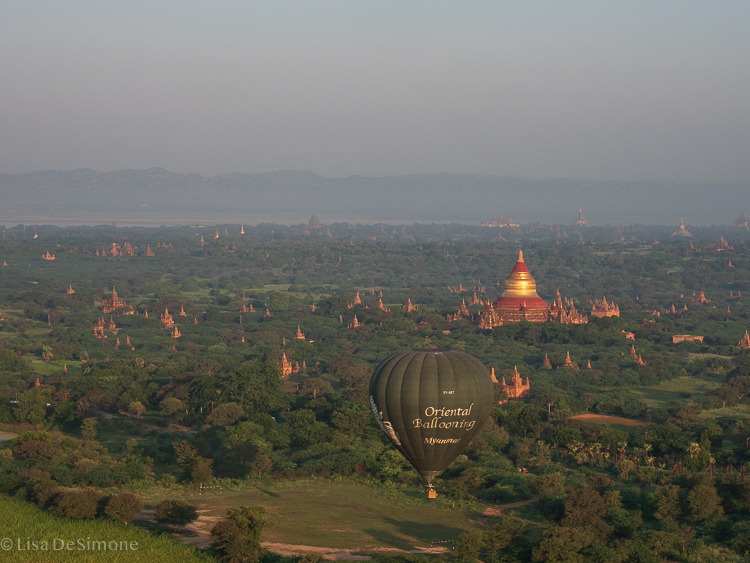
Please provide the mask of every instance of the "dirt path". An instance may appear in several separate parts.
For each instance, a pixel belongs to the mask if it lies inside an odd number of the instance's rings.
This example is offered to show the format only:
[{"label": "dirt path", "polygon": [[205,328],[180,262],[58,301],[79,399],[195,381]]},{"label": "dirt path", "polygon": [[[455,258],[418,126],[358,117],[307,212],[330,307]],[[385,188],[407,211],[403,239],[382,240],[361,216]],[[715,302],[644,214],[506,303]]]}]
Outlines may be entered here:
[{"label": "dirt path", "polygon": [[532,504],[538,501],[540,497],[534,497],[528,500],[491,507],[487,508],[482,515],[486,517],[493,516],[504,516],[503,511],[510,508],[513,508],[527,505]]}]

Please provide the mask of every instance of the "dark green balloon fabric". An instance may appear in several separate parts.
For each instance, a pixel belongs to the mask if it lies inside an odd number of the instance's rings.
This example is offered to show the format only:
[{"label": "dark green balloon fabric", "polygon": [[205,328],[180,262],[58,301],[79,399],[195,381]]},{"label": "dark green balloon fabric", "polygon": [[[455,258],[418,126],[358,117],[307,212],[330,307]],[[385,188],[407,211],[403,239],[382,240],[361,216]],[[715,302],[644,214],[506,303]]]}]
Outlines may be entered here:
[{"label": "dark green balloon fabric", "polygon": [[478,359],[459,351],[408,351],[390,356],[376,368],[371,378],[369,390],[371,408],[381,428],[428,484],[444,471],[481,431],[492,409],[494,389],[489,372]]}]

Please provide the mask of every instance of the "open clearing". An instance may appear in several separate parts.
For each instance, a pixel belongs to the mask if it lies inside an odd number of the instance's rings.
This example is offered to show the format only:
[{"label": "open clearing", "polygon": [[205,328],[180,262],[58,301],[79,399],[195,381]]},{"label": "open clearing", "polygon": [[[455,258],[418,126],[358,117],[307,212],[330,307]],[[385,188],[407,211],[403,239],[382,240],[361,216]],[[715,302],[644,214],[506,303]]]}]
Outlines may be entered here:
[{"label": "open clearing", "polygon": [[[479,522],[484,506],[477,510],[454,509],[448,501],[441,499],[430,501],[423,498],[421,490],[408,491],[377,489],[363,485],[328,481],[321,479],[298,479],[258,485],[245,490],[180,497],[198,505],[201,518],[191,527],[192,537],[183,538],[198,545],[204,545],[211,527],[232,506],[248,505],[263,506],[268,510],[270,524],[264,533],[264,540],[273,544],[282,544],[294,547],[305,546],[324,548],[327,556],[339,550],[362,552],[390,550],[408,552],[445,545],[436,543],[456,539],[465,532],[482,529]],[[151,506],[172,495],[166,494],[145,499]]]},{"label": "open clearing", "polygon": [[618,425],[632,427],[639,427],[648,424],[643,422],[620,417],[592,414],[581,414],[570,417],[573,420],[580,420],[587,423],[611,425]]},{"label": "open clearing", "polygon": [[[665,382],[657,386],[632,388],[631,390],[642,397],[649,407],[661,407],[672,401],[704,397],[706,392],[711,391],[719,387],[720,383],[716,378],[678,377],[678,378]],[[718,378],[723,379],[723,375]]]}]

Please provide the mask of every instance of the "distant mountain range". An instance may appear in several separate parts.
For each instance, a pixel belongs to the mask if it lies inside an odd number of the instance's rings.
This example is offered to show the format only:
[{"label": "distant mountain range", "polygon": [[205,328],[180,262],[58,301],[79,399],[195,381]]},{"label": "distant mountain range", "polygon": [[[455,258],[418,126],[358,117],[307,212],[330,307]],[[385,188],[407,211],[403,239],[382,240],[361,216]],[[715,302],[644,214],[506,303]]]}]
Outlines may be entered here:
[{"label": "distant mountain range", "polygon": [[190,220],[226,218],[228,223],[247,216],[246,223],[270,222],[301,223],[314,213],[325,223],[347,220],[365,222],[477,222],[498,216],[509,217],[518,222],[572,223],[581,207],[590,224],[675,224],[682,220],[689,224],[730,224],[744,211],[750,211],[750,185],[684,185],[650,182],[589,182],[570,180],[534,180],[466,174],[417,174],[404,176],[327,178],[308,171],[284,171],[254,174],[231,174],[209,177],[193,174],[180,174],[157,168],[100,172],[89,169],[34,172],[16,175],[0,174],[0,220],[8,224],[30,217],[49,220],[78,219],[82,222],[135,221],[140,217],[174,222],[181,217]]}]

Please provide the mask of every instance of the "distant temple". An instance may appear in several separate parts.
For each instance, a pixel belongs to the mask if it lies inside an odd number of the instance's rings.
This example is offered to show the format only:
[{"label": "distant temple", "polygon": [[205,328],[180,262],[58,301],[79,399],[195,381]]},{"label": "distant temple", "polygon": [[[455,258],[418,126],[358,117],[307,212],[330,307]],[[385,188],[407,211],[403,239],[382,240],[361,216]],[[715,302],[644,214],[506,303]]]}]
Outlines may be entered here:
[{"label": "distant temple", "polygon": [[173,316],[168,312],[168,308],[166,307],[165,306],[165,311],[164,313],[160,315],[160,320],[168,327],[170,327],[174,325]]},{"label": "distant temple", "polygon": [[587,317],[578,313],[573,305],[572,300],[563,301],[558,293],[551,307],[536,293],[536,284],[524,261],[522,251],[519,251],[518,260],[512,271],[505,282],[504,291],[500,297],[493,302],[487,301],[486,307],[479,317],[479,327],[486,329],[522,321],[537,322],[559,322],[567,324],[584,324],[588,322]]},{"label": "distant temple", "polygon": [[518,400],[528,396],[530,391],[529,377],[527,376],[525,384],[523,381],[515,365],[511,378],[510,384],[506,384],[505,377],[502,378],[501,385],[509,400]]},{"label": "distant temple", "polygon": [[619,308],[616,304],[607,302],[605,297],[603,297],[602,301],[595,300],[592,304],[591,315],[601,318],[604,317],[620,316],[620,312]]},{"label": "distant temple", "polygon": [[74,289],[73,290],[72,285],[69,285],[69,287],[67,291],[66,290],[67,294],[71,294],[71,295],[76,293]]},{"label": "distant temple", "polygon": [[181,337],[181,334],[177,326],[175,324],[174,327],[173,331],[170,336],[172,337],[170,338],[177,338]]},{"label": "distant temple", "polygon": [[720,236],[720,238],[714,246],[714,250],[718,252],[728,250],[732,250],[735,248],[731,246],[730,246],[728,242],[725,240],[723,236]]},{"label": "distant temple", "polygon": [[402,307],[403,310],[407,312],[412,312],[418,309],[412,304],[412,303],[410,299],[409,297],[406,305]]},{"label": "distant temple", "polygon": [[547,354],[545,354],[545,357],[542,364],[542,369],[552,369],[552,366]]},{"label": "distant temple", "polygon": [[572,362],[569,351],[567,351],[566,359],[564,365],[561,367],[572,369],[576,371],[580,370],[579,369],[577,365],[573,362]]},{"label": "distant temple", "polygon": [[704,336],[698,335],[697,336],[691,335],[673,335],[673,343],[686,342],[693,342],[695,341],[703,343],[704,339]]},{"label": "distant temple", "polygon": [[298,328],[294,338],[298,340],[305,340],[305,336],[303,332],[302,334],[299,324],[298,327]]},{"label": "distant temple", "polygon": [[42,259],[47,260],[54,260],[56,259],[54,254],[50,254],[48,250],[46,253],[47,254],[42,254]]},{"label": "distant temple", "polygon": [[741,348],[746,349],[750,349],[750,334],[749,336],[747,329],[745,335],[741,338],[738,344]]},{"label": "distant temple", "polygon": [[704,291],[699,291],[698,295],[696,296],[695,292],[693,292],[693,299],[692,299],[694,303],[699,304],[709,303],[711,299],[707,299],[705,296]]},{"label": "distant temple", "polygon": [[462,303],[460,307],[458,312],[453,315],[447,314],[447,321],[450,322],[457,321],[463,318],[469,318],[470,314],[468,310],[464,299],[462,299]]},{"label": "distant temple", "polygon": [[277,366],[281,374],[281,377],[285,377],[292,374],[293,370],[292,364],[287,358],[285,352],[284,352],[281,359],[277,362]]},{"label": "distant temple", "polygon": [[150,249],[150,245],[147,245],[147,248],[144,254],[144,256],[151,257],[155,256],[155,253]]},{"label": "distant temple", "polygon": [[582,214],[582,209],[579,209],[579,214],[574,224],[577,226],[586,227],[587,223]]},{"label": "distant temple", "polygon": [[739,228],[741,228],[750,229],[750,219],[744,211],[741,216],[736,220],[735,221],[735,226]]},{"label": "distant temple", "polygon": [[118,298],[114,285],[113,288],[112,293],[109,299],[102,301],[102,312],[106,314],[120,313],[126,315],[130,315],[134,314],[133,308]]},{"label": "distant temple", "polygon": [[484,221],[479,224],[484,227],[519,227],[520,225],[511,219],[502,217],[497,217]]},{"label": "distant temple", "polygon": [[692,236],[690,232],[686,230],[685,226],[683,221],[680,221],[680,226],[677,231],[673,232],[671,236],[681,236],[690,237]]},{"label": "distant temple", "polygon": [[184,317],[187,316],[186,312],[184,310],[184,305],[181,305],[181,309],[179,315],[180,316]]},{"label": "distant temple", "polygon": [[353,308],[354,306],[362,304],[361,298],[359,292],[360,291],[356,291],[356,294],[353,301],[349,306],[348,308]]}]

